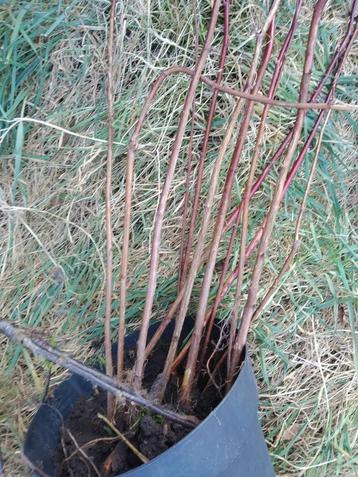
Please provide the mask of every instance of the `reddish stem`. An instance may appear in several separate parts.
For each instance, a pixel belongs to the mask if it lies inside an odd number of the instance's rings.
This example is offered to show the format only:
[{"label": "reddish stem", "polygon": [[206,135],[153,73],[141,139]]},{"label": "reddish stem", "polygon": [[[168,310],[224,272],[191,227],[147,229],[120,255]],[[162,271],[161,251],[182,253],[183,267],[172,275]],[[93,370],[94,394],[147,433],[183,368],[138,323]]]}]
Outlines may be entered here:
[{"label": "reddish stem", "polygon": [[145,357],[145,350],[149,325],[151,316],[157,280],[157,272],[159,260],[159,256],[161,233],[165,210],[168,197],[186,126],[197,85],[211,47],[219,12],[220,0],[215,0],[213,7],[205,43],[200,56],[196,70],[190,84],[181,115],[175,140],[170,158],[166,177],[161,194],[154,222],[154,227],[152,239],[150,268],[148,280],[148,285],[141,326],[137,347],[137,357],[134,369],[134,377],[133,384],[136,389],[140,389],[142,381]]},{"label": "reddish stem", "polygon": [[[201,146],[194,196],[190,226],[187,241],[187,250],[191,250],[192,248],[196,221],[199,209],[200,199],[205,161],[208,148],[209,140],[212,128],[212,124],[215,116],[219,91],[218,89],[214,89],[209,110],[203,141]],[[219,70],[216,77],[215,81],[217,84],[221,84],[224,71],[225,63],[228,50],[229,40],[229,0],[224,1],[224,34],[222,46],[220,54]],[[190,256],[186,254],[183,266],[183,273],[186,277]]]},{"label": "reddish stem", "polygon": [[[234,305],[231,317],[231,326],[229,340],[229,344],[227,364],[228,372],[230,374],[232,358],[232,350],[236,333],[240,301],[244,275],[244,267],[246,259],[246,245],[248,233],[249,213],[249,205],[253,183],[258,161],[264,136],[264,130],[267,118],[269,113],[270,105],[265,105],[262,114],[257,135],[255,147],[252,158],[248,178],[243,197],[241,236],[239,261],[238,265],[239,269]],[[297,4],[291,27],[280,52],[277,58],[276,65],[272,78],[268,94],[269,99],[273,98],[276,93],[278,85],[282,72],[284,63],[293,35],[293,33],[297,26],[299,13],[303,1],[299,0]],[[236,225],[234,232],[238,229]],[[237,221],[240,217],[239,213]]]},{"label": "reddish stem", "polygon": [[[353,44],[358,33],[358,27],[353,31],[355,13],[357,8],[358,0],[355,0],[351,10],[349,26],[341,45],[335,54],[330,64],[320,82],[320,85],[311,98],[317,97],[323,84],[329,77],[331,72],[338,59],[339,63],[330,90],[325,101],[329,101],[334,84],[338,79],[345,58]],[[292,180],[299,166],[302,162],[311,144],[315,134],[320,124],[323,115],[322,111],[317,118],[315,124],[304,145],[288,176],[288,180]],[[214,305],[219,306],[238,275],[238,265],[231,273],[224,283],[222,289],[218,291],[215,300]],[[263,224],[257,232],[246,250],[246,260],[256,247],[261,237]],[[190,347],[190,339],[183,348],[173,363],[172,370],[176,368],[185,357]],[[285,143],[291,136],[291,131],[288,136],[275,155],[276,160],[281,149],[285,147]],[[238,215],[232,213],[229,226],[232,226],[232,220],[238,218]],[[208,309],[206,320],[208,321],[214,308]],[[237,228],[236,223],[233,232],[236,235]],[[285,191],[287,191],[288,186],[285,185]],[[207,252],[203,257],[207,257]]]},{"label": "reddish stem", "polygon": [[[336,51],[330,63],[315,90],[312,94],[309,101],[311,103],[316,101],[326,83],[340,59],[346,49],[353,31],[355,13],[357,9],[358,0],[354,0],[352,7],[347,31],[340,47]],[[255,183],[251,191],[251,197],[258,191],[266,177],[271,170],[275,162],[281,157],[290,141],[292,137],[292,130],[291,130],[281,144],[278,149],[264,169]],[[237,217],[241,212],[242,202],[241,202],[228,217],[225,228],[225,232],[233,225]]]},{"label": "reddish stem", "polygon": [[[194,371],[196,364],[203,329],[205,324],[206,308],[219,244],[225,221],[225,216],[229,203],[236,170],[244,145],[252,114],[254,103],[250,101],[245,112],[233,155],[226,178],[217,219],[215,227],[208,260],[202,285],[197,314],[186,367],[183,380],[180,399],[184,403],[189,401],[194,380]],[[272,50],[271,29],[270,34],[270,40],[264,52],[262,62],[255,85],[253,87],[253,94],[257,94],[262,82],[263,76],[270,58]],[[263,41],[264,36],[269,29],[275,15],[279,2],[274,0],[272,8],[262,32],[258,37],[257,46]],[[250,87],[253,80],[258,58],[259,51],[256,51],[252,64],[248,81]]]},{"label": "reddish stem", "polygon": [[[246,341],[249,328],[256,304],[259,283],[264,265],[264,260],[268,247],[273,228],[274,222],[277,215],[291,160],[296,150],[303,126],[303,122],[306,114],[304,110],[299,110],[296,119],[291,141],[285,158],[283,162],[263,231],[255,263],[252,274],[251,282],[248,291],[248,297],[241,317],[240,326],[233,350],[232,364],[227,381],[231,382],[236,368]],[[327,0],[318,0],[314,7],[307,44],[304,67],[301,82],[299,100],[303,102],[307,101],[314,55],[314,50],[321,16]]]},{"label": "reddish stem", "polygon": [[[192,104],[191,123],[191,128],[188,149],[187,171],[186,175],[184,199],[182,228],[181,233],[180,242],[179,265],[179,291],[182,287],[186,276],[186,268],[185,264],[188,262],[188,255],[187,251],[191,249],[188,243],[187,225],[188,221],[189,199],[190,194],[189,192],[192,174],[193,145],[193,141],[195,128],[195,97]],[[195,68],[197,67],[198,55],[198,28],[196,10],[196,0],[192,0],[192,12],[194,20],[194,37],[195,49],[194,47],[195,55]]]}]

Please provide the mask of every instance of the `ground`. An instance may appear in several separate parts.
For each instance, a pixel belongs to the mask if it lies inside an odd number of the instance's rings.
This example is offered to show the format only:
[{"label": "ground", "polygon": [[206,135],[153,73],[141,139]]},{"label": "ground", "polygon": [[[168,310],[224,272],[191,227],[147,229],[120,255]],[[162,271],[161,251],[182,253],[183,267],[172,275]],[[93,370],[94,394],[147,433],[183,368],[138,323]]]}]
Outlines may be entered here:
[{"label": "ground", "polygon": [[[107,129],[106,108],[108,1],[56,0],[15,1],[0,1],[0,109],[1,120],[0,139],[0,317],[42,332],[53,343],[83,360],[95,352],[90,344],[103,336],[105,235],[104,218],[104,191]],[[356,113],[332,113],[326,130],[301,232],[301,247],[293,268],[286,274],[277,292],[256,323],[248,341],[257,375],[260,394],[260,416],[275,469],[279,476],[358,476],[358,426],[357,381],[358,355],[356,331],[357,285],[357,194]],[[191,1],[145,1],[118,2],[115,42],[115,150],[113,208],[115,297],[112,320],[114,335],[118,316],[118,282],[124,194],[124,160],[130,134],[151,83],[163,68],[175,65],[194,66],[194,25]],[[140,149],[136,159],[128,322],[128,331],[138,323],[144,302],[152,221],[188,80],[179,74],[166,82],[152,108],[140,138]],[[51,370],[51,387],[64,378],[64,372],[0,338],[0,447],[6,470],[11,477],[29,475],[21,460],[21,448],[28,425],[42,397]],[[178,251],[189,129],[179,160],[164,225],[155,316],[161,318],[176,292]],[[243,86],[253,53],[255,35],[270,1],[232,2],[229,56],[224,74],[225,82],[239,88]],[[267,290],[290,248],[297,214],[313,153],[309,154],[281,208],[261,285],[261,296]],[[312,82],[316,84],[345,31],[350,1],[329,1],[320,29]],[[290,52],[278,93],[280,99],[295,100],[313,1],[304,1],[299,28]],[[262,153],[261,166],[282,138],[295,117],[292,110],[272,109],[265,132],[267,141]],[[337,100],[358,104],[358,47],[355,43],[337,86]],[[235,100],[225,95],[221,97],[205,171],[206,180]],[[203,84],[197,92],[194,152],[200,144],[211,91]],[[238,202],[248,167],[258,116],[254,116],[235,184],[235,197]],[[263,218],[275,173],[252,202],[252,227]],[[284,0],[279,12],[275,51],[279,48],[293,12],[294,1]],[[201,46],[204,38],[210,9],[209,1],[196,1],[196,21]],[[215,75],[222,31],[218,27],[205,74]],[[220,318],[229,316],[232,294],[219,311]],[[309,128],[316,113],[309,112],[304,128]],[[193,310],[198,293],[198,286],[193,297]]]}]

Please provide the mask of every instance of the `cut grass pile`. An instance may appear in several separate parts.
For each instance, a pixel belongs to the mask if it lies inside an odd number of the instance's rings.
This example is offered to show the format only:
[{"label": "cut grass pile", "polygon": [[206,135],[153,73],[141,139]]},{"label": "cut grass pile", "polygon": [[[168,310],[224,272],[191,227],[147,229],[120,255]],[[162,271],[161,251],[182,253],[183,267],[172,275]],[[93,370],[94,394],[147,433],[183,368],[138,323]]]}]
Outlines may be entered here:
[{"label": "cut grass pile", "polygon": [[[107,127],[106,122],[106,48],[109,1],[3,1],[0,5],[0,161],[0,317],[45,333],[51,342],[83,359],[94,353],[91,343],[102,339],[104,308],[103,296],[105,248],[104,193]],[[332,113],[324,135],[323,143],[301,233],[302,243],[296,262],[251,333],[250,344],[260,386],[262,422],[277,474],[283,476],[358,476],[358,413],[357,394],[358,346],[356,330],[358,243],[356,146],[357,118],[349,113]],[[119,3],[115,39],[115,159],[113,175],[114,278],[113,331],[117,325],[121,227],[123,213],[125,154],[131,131],[152,81],[162,69],[174,65],[194,66],[192,2],[176,0],[147,2],[137,1]],[[167,80],[151,109],[142,132],[136,162],[132,228],[133,250],[130,256],[130,284],[127,315],[129,331],[139,321],[144,303],[153,217],[188,80],[180,74]],[[6,469],[14,476],[28,475],[21,462],[20,452],[26,428],[41,399],[49,373],[50,366],[1,338],[0,373],[0,446]],[[176,294],[179,246],[187,148],[190,132],[188,128],[173,184],[163,230],[155,310],[157,319],[162,316]],[[270,2],[261,0],[252,3],[237,2],[232,6],[231,41],[224,81],[237,89],[243,86],[252,57],[256,27],[264,17]],[[281,208],[262,285],[261,297],[270,285],[291,246],[296,218],[313,154],[309,154]],[[345,29],[349,2],[330,1],[319,32],[319,44],[312,81],[317,83]],[[309,24],[301,20],[278,91],[278,98],[294,102]],[[266,128],[266,143],[262,152],[261,167],[294,121],[294,111],[272,108]],[[205,194],[211,167],[235,100],[221,94],[205,170]],[[337,87],[337,100],[358,104],[357,45],[354,46]],[[197,93],[193,159],[197,159],[210,97],[208,86],[200,85]],[[276,169],[255,198],[251,206],[252,230],[263,219],[276,175]],[[236,177],[235,192],[239,203],[255,136],[258,115],[254,115],[245,153]],[[294,1],[284,0],[278,18],[277,51],[282,41],[294,9]],[[199,0],[196,7],[201,45],[205,34],[211,2]],[[220,49],[218,32],[204,73],[214,75]],[[228,317],[233,297],[231,292],[218,312],[222,318]],[[65,372],[51,366],[51,386],[62,380]],[[313,1],[304,2],[302,18],[310,13]],[[307,132],[317,113],[309,112],[305,125]],[[201,286],[198,279],[194,293],[193,308]]]}]

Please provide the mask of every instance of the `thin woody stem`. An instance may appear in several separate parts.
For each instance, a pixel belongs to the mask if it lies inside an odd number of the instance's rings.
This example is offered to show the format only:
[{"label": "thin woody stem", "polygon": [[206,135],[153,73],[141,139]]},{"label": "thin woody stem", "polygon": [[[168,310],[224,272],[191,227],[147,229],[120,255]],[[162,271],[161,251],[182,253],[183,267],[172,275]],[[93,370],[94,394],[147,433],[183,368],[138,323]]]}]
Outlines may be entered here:
[{"label": "thin woody stem", "polygon": [[229,269],[230,261],[232,257],[232,252],[237,232],[237,229],[239,225],[240,215],[238,215],[235,223],[230,237],[228,246],[219,282],[217,294],[216,294],[213,306],[211,308],[206,319],[207,324],[207,328],[200,362],[201,366],[203,364],[207,351],[209,342],[214,324],[216,314],[221,302],[220,298],[225,282],[226,275]]},{"label": "thin woody stem", "polygon": [[[107,92],[108,114],[108,137],[107,160],[105,195],[105,211],[106,233],[106,263],[105,296],[104,340],[105,348],[106,375],[113,376],[113,365],[111,347],[111,322],[112,300],[113,284],[112,286],[113,268],[113,253],[112,249],[113,245],[112,216],[111,206],[112,198],[112,178],[113,156],[113,121],[114,117],[113,94],[113,47],[114,23],[116,0],[111,1],[110,22],[108,40],[108,83]],[[107,394],[107,415],[111,420],[114,410],[114,403],[113,396]]]},{"label": "thin woody stem", "polygon": [[121,254],[120,282],[119,289],[119,321],[117,341],[117,378],[122,380],[124,368],[124,358],[125,354],[124,350],[126,318],[127,290],[127,282],[128,268],[129,250],[131,223],[132,201],[132,194],[134,167],[134,152],[136,137],[136,130],[132,136],[128,151],[126,165],[125,192],[124,214],[123,221],[123,234]]},{"label": "thin woody stem", "polygon": [[[158,342],[162,334],[174,316],[177,309],[183,296],[183,288],[179,293],[177,298],[170,308],[168,313],[149,343],[146,350],[146,357],[150,354]],[[223,284],[219,287],[218,292],[215,298],[214,306],[209,310],[209,314],[211,313],[210,323],[212,322],[212,318],[216,313],[217,309],[227,292],[238,275],[238,268],[237,266],[227,279],[222,275]],[[251,197],[256,193],[274,163],[280,156],[287,145],[292,135],[290,132],[273,157],[261,176],[254,185],[251,193]],[[298,158],[293,167],[297,167],[302,161],[313,139],[315,132],[315,128],[319,128],[320,120],[323,114],[322,110]],[[232,242],[235,238],[239,222],[242,203],[242,201],[234,212],[230,216],[223,231],[226,232],[232,226],[233,220],[237,220],[230,239]],[[190,339],[172,364],[172,371],[182,361],[190,347]],[[248,246],[246,253],[246,258],[249,257],[257,245],[260,238],[260,230]],[[208,255],[208,248],[202,258],[202,262],[206,260]],[[223,271],[227,271],[228,264],[225,260]],[[291,169],[289,176],[293,177],[294,169]],[[329,77],[326,71],[325,78]]]},{"label": "thin woody stem", "polygon": [[[191,248],[191,244],[189,244],[188,232],[187,228],[188,222],[188,217],[190,193],[190,185],[192,174],[193,150],[193,143],[195,127],[195,97],[192,104],[191,119],[191,126],[188,149],[188,153],[187,168],[185,186],[183,210],[183,214],[182,227],[180,241],[179,264],[179,270],[178,291],[182,288],[186,275],[187,270],[186,266],[188,262],[189,256],[188,252]],[[195,68],[197,67],[198,57],[198,27],[196,11],[196,0],[192,0],[192,13],[194,21],[194,45]]]},{"label": "thin woody stem", "polygon": [[[200,81],[206,84],[213,89],[219,92],[228,94],[235,97],[263,104],[268,104],[274,107],[289,109],[306,110],[318,110],[349,111],[354,111],[358,110],[358,106],[344,103],[334,104],[330,104],[319,102],[312,102],[307,100],[306,102],[293,102],[271,99],[261,94],[256,94],[233,88],[224,84],[221,84],[216,81],[211,80],[204,75],[199,75],[198,81]],[[144,119],[158,90],[166,78],[181,73],[193,77],[195,76],[195,70],[188,67],[180,66],[173,66],[160,73],[160,74],[153,84],[150,93],[145,102],[140,118]],[[142,126],[142,120],[140,126]],[[143,115],[143,110],[145,111]]]},{"label": "thin woody stem", "polygon": [[130,402],[144,407],[175,422],[183,425],[187,427],[194,427],[198,424],[198,420],[192,416],[186,416],[157,405],[134,392],[118,381],[107,375],[86,366],[80,362],[70,357],[68,354],[50,346],[47,342],[37,337],[33,337],[30,333],[15,327],[11,324],[5,321],[0,321],[0,331],[4,334],[11,340],[23,346],[31,351],[36,355],[46,359],[80,376],[111,394],[118,399],[124,399]]},{"label": "thin woody stem", "polygon": [[[214,118],[217,104],[218,90],[214,89],[209,110],[204,136],[201,147],[194,196],[190,225],[187,242],[187,248],[189,251],[192,247],[196,219],[198,214],[205,159],[208,147],[209,139],[212,127],[212,123]],[[164,319],[148,344],[145,351],[147,357],[155,347],[167,326],[174,316],[179,306],[184,294],[184,287],[180,286],[177,298],[173,303]],[[224,2],[224,37],[220,55],[219,70],[216,79],[216,83],[220,84],[222,79],[228,47],[229,37],[229,0]],[[183,266],[184,273],[186,276],[189,263],[189,256],[187,253]]]},{"label": "thin woody stem", "polygon": [[[275,219],[279,208],[280,202],[286,179],[288,173],[289,165],[296,150],[301,133],[305,114],[304,110],[299,110],[297,114],[296,121],[293,131],[292,138],[285,158],[283,162],[265,225],[262,235],[256,259],[248,292],[248,297],[242,314],[239,331],[235,343],[233,354],[231,372],[227,379],[232,382],[233,373],[239,361],[241,353],[246,342],[248,332],[256,303],[259,283],[263,268],[265,255],[267,250]],[[307,101],[309,86],[314,55],[314,50],[321,16],[327,0],[318,0],[314,8],[307,45],[304,68],[301,81],[299,100],[303,102]]]},{"label": "thin woody stem", "polygon": [[[301,101],[293,102],[271,99],[261,94],[256,94],[250,93],[227,86],[223,84],[219,84],[215,81],[211,80],[205,76],[200,75],[199,80],[222,93],[228,94],[232,96],[263,104],[267,104],[276,107],[288,109],[307,110],[322,110],[345,111],[351,112],[358,110],[358,106],[344,103],[336,104],[330,104],[319,102]],[[187,67],[175,66],[162,73],[161,81],[171,74],[182,73],[192,76],[194,75],[194,71]]]},{"label": "thin woody stem", "polygon": [[220,4],[220,0],[215,0],[210,21],[205,43],[198,61],[197,67],[190,84],[185,101],[179,122],[175,140],[170,158],[165,181],[162,190],[154,222],[154,227],[152,239],[150,269],[148,280],[148,285],[141,326],[137,347],[137,357],[134,369],[134,378],[133,382],[135,389],[139,389],[142,381],[145,357],[145,350],[148,332],[157,280],[157,272],[159,260],[159,254],[161,231],[168,197],[185,130],[196,88],[210,50],[218,17]]},{"label": "thin woody stem", "polygon": [[167,384],[169,380],[171,370],[179,342],[180,336],[187,312],[191,296],[193,286],[199,269],[202,262],[202,252],[206,235],[208,230],[212,208],[219,178],[221,167],[235,127],[239,115],[243,106],[242,101],[238,101],[233,112],[226,130],[225,136],[221,145],[218,157],[215,162],[213,171],[210,180],[210,185],[204,209],[202,223],[197,240],[197,244],[185,284],[183,288],[184,292],[180,305],[170,346],[168,351],[166,360],[160,383],[157,387],[157,398],[162,399]]},{"label": "thin woody stem", "polygon": [[260,304],[255,311],[251,321],[253,321],[257,318],[279,288],[283,276],[287,273],[300,246],[300,237],[299,239],[301,225],[306,205],[307,199],[317,164],[325,129],[329,119],[330,112],[327,113],[317,144],[314,159],[311,166],[310,173],[306,186],[295,228],[293,243],[290,252],[285,261],[279,273],[276,277],[273,283],[265,295]]},{"label": "thin woody stem", "polygon": [[[212,318],[217,310],[217,308],[220,304],[235,280],[238,277],[239,265],[235,269],[226,280],[223,280],[223,286],[218,288],[218,292],[215,298],[214,305],[207,311],[206,322],[209,322],[209,327],[212,321]],[[290,182],[293,178],[294,174],[293,173],[297,171],[298,166],[302,161],[306,154],[317,130],[320,124],[320,118],[318,118],[298,158],[294,164],[287,179],[284,190],[284,194],[287,190]],[[181,351],[175,359],[172,366],[171,371],[173,372],[186,356],[191,344],[191,337],[184,346]],[[262,230],[264,223],[256,234],[254,238],[246,249],[246,259],[252,254],[261,236]],[[236,232],[235,228],[238,224],[235,224],[234,230],[230,240],[235,236],[234,231]],[[205,343],[207,344],[211,333],[207,335]],[[165,329],[170,320],[164,324],[163,328]],[[331,90],[327,99],[329,99],[332,92]],[[320,112],[320,116],[324,114],[324,112]],[[160,340],[158,336],[156,340]],[[334,78],[337,80],[338,76]],[[205,345],[203,349],[205,350]],[[238,220],[237,216],[236,220]]]},{"label": "thin woody stem", "polygon": [[[265,105],[260,122],[259,129],[256,141],[254,156],[252,160],[246,189],[244,192],[244,196],[241,233],[241,239],[239,261],[242,265],[239,269],[235,299],[234,304],[234,311],[231,318],[231,327],[229,335],[229,349],[227,359],[227,366],[230,370],[231,362],[231,354],[236,330],[237,314],[238,310],[236,308],[239,304],[244,273],[245,253],[247,236],[248,214],[248,205],[250,198],[251,185],[253,180],[253,175],[255,171],[261,144],[263,138],[265,123],[269,110],[269,105]],[[271,24],[269,57],[271,56],[273,47],[273,42],[275,31],[275,20],[274,18]],[[276,89],[273,85],[269,92],[269,98],[271,98]]]},{"label": "thin woody stem", "polygon": [[[316,119],[315,123],[304,145],[297,158],[294,162],[287,176],[281,198],[282,200],[290,185],[298,169],[302,163],[307,152],[322,121],[324,117],[324,111],[321,111]],[[335,88],[346,57],[348,54],[358,34],[358,25],[357,25],[351,36],[350,40],[341,56],[340,62],[334,76],[333,82],[327,95],[326,101],[330,102],[334,94]],[[248,255],[250,255],[259,242],[267,220],[266,218],[257,231],[248,248]],[[234,273],[236,274],[238,269],[236,269]]]},{"label": "thin woody stem", "polygon": [[[200,75],[199,80],[212,88],[216,92],[224,93],[236,97],[263,104],[268,104],[274,107],[287,108],[285,109],[322,110],[356,111],[358,106],[343,103],[339,104],[330,104],[318,102],[314,102],[313,98],[317,96],[321,89],[320,84],[317,88],[316,93],[308,102],[291,102],[271,99],[261,94],[252,94],[245,91],[239,90],[209,79],[205,75]],[[143,126],[146,117],[159,90],[166,79],[177,74],[184,74],[193,77],[196,71],[188,67],[180,66],[173,66],[161,72],[157,79],[153,83],[152,85],[134,129],[128,149],[128,154],[131,147],[133,153],[138,149],[138,139],[140,131]],[[333,69],[334,63],[332,62],[329,69],[326,73],[324,80],[322,78],[322,87]]]},{"label": "thin woody stem", "polygon": [[[293,103],[271,100],[261,95],[255,95],[224,86],[220,84],[221,77],[217,77],[215,82],[210,80],[204,76],[200,76],[200,80],[214,88],[214,93],[208,120],[211,125],[213,118],[218,91],[230,94],[234,96],[259,102],[273,106],[309,109],[338,109],[349,110],[354,109],[354,106],[346,105],[328,105],[325,103],[315,103],[313,102],[318,96],[331,73],[345,45],[342,44],[341,49],[337,51],[319,84],[315,92],[308,103]],[[138,148],[138,138],[145,119],[158,91],[166,79],[171,76],[179,73],[183,73],[193,77],[194,71],[189,68],[178,66],[174,66],[162,72],[153,84],[145,103],[132,135],[127,154],[127,165],[128,173],[126,183],[126,191],[125,212],[130,214],[131,208],[132,174],[135,153]],[[281,145],[252,188],[251,196],[257,192],[273,165],[282,154],[287,146],[292,136],[292,130]],[[127,286],[127,254],[129,239],[129,226],[124,229],[128,231],[128,239],[124,233],[122,256],[121,289],[120,295],[125,297]],[[229,217],[226,223],[224,233],[231,227],[241,212],[242,202]],[[208,126],[205,135],[201,154],[204,157],[206,153],[208,140],[210,132],[210,127]],[[200,197],[200,187],[196,187],[193,210],[197,210]],[[200,161],[197,181],[199,181],[200,173],[200,164],[204,163]],[[351,14],[350,23],[350,28],[355,16]],[[126,300],[121,298],[121,303],[125,304]],[[194,222],[192,218],[191,230],[194,226]],[[161,333],[165,328],[167,326],[162,326]],[[346,37],[348,38],[350,31],[348,31]],[[357,2],[355,0],[353,9]],[[167,323],[171,320],[166,320],[166,325]],[[189,231],[189,237],[192,232]],[[179,303],[175,302],[177,307]],[[159,336],[160,330],[156,336]],[[155,347],[155,344],[149,348]]]},{"label": "thin woody stem", "polygon": [[[205,238],[207,233],[218,182],[221,168],[236,123],[243,106],[242,101],[238,101],[235,107],[226,130],[224,138],[219,151],[218,157],[215,162],[212,174],[210,180],[210,184],[203,214],[203,218],[202,225],[200,230],[194,255],[185,285],[185,292],[182,300],[180,306],[171,343],[160,382],[157,388],[158,398],[162,399],[165,388],[168,382],[175,357],[183,324],[186,316],[193,286],[200,266]],[[254,61],[250,70],[250,76],[247,83],[249,88],[250,84],[253,79],[261,47],[262,37],[258,39],[256,50],[256,61]],[[262,76],[265,66],[263,61],[259,76]],[[243,131],[241,127],[239,134]]]},{"label": "thin woody stem", "polygon": [[[188,402],[189,400],[194,379],[194,369],[196,365],[202,333],[205,323],[206,309],[218,248],[224,225],[226,212],[228,207],[235,173],[245,141],[253,110],[254,102],[249,102],[246,109],[227,175],[221,200],[208,260],[203,280],[193,334],[191,340],[191,344],[181,389],[180,401],[184,403]],[[261,51],[261,46],[275,16],[279,4],[279,0],[275,0],[261,33],[258,36],[255,52],[248,79],[248,88],[252,85],[258,62]],[[256,82],[252,90],[255,95],[259,89],[272,51],[271,38],[264,53]]]},{"label": "thin woody stem", "polygon": [[[217,295],[216,295],[213,307],[207,328],[203,350],[202,362],[204,357],[212,330],[215,318],[220,302],[220,297],[224,284],[231,257],[233,245],[235,240],[240,219],[241,217],[239,212],[236,216],[236,220],[231,234],[222,272],[221,275]],[[273,96],[277,88],[282,72],[287,53],[289,49],[293,36],[294,32],[297,27],[298,21],[298,17],[302,2],[301,0],[298,0],[294,16],[288,33],[276,61],[275,69],[272,76],[270,90],[271,94],[269,97]],[[251,198],[253,194],[251,191],[250,198]],[[269,107],[266,105],[265,110]],[[240,211],[241,213],[241,206]]]},{"label": "thin woody stem", "polygon": [[[211,102],[207,119],[205,131],[201,146],[196,180],[195,185],[194,196],[191,216],[186,248],[190,251],[192,249],[195,227],[198,214],[201,195],[202,183],[203,178],[205,161],[208,148],[210,135],[217,106],[217,102],[219,90],[215,88],[212,95]],[[223,41],[220,54],[219,69],[216,78],[216,83],[220,84],[222,80],[229,43],[229,0],[225,0],[224,3],[224,28]],[[183,265],[183,274],[186,275],[189,265],[189,254],[186,254]]]},{"label": "thin woody stem", "polygon": [[[228,362],[228,373],[231,374],[231,368],[233,347],[237,328],[238,316],[241,296],[241,292],[244,276],[244,267],[246,259],[246,245],[248,233],[249,215],[249,205],[254,179],[263,141],[266,122],[270,109],[270,105],[265,105],[261,117],[254,150],[250,166],[249,174],[243,196],[243,202],[241,218],[241,229],[240,250],[238,266],[239,270],[233,310],[231,317],[231,325],[229,337]],[[293,34],[298,22],[298,18],[302,3],[302,1],[298,0],[291,27],[276,61],[276,67],[272,77],[271,84],[268,93],[268,98],[273,98],[277,90],[287,52],[291,42]]]},{"label": "thin woody stem", "polygon": [[170,322],[173,318],[179,306],[184,295],[185,289],[183,286],[179,291],[178,295],[175,301],[171,305],[167,314],[160,324],[158,328],[149,342],[146,347],[145,352],[145,358],[147,358],[159,341],[164,331]]},{"label": "thin woody stem", "polygon": [[[321,89],[332,72],[335,65],[337,67],[334,76],[333,82],[327,95],[326,102],[330,101],[333,93],[335,83],[337,82],[345,59],[349,52],[358,34],[358,26],[353,30],[355,14],[357,8],[358,0],[355,0],[351,10],[349,26],[343,42],[334,55],[329,66],[323,76],[318,87],[311,97],[317,97],[321,91]],[[325,111],[321,111],[317,118],[314,126],[307,139],[286,180],[285,189],[286,192],[289,184],[293,178],[299,166],[302,162],[311,144],[323,117]],[[221,290],[219,289],[215,299],[214,307],[217,301],[219,306],[238,275],[238,269],[237,265],[225,281]],[[190,338],[174,361],[172,367],[173,371],[185,357],[190,347],[191,340]],[[258,231],[246,250],[246,259],[250,256],[256,247],[260,239],[263,225]],[[268,170],[273,163],[281,154],[287,145],[288,141],[292,136],[291,131],[271,160],[265,170]],[[232,213],[225,227],[225,231],[232,226],[233,218],[237,221],[239,216],[236,211],[240,211],[241,203],[233,214]],[[255,184],[251,196],[256,192],[263,180],[262,176]],[[210,313],[212,313],[214,308],[212,307],[207,311],[206,322],[210,319]],[[203,262],[208,258],[208,248],[203,255]],[[236,224],[233,230],[234,237],[236,234]],[[165,327],[168,323],[169,322],[165,322]],[[260,185],[258,183],[261,178]]]},{"label": "thin woody stem", "polygon": [[[350,49],[352,41],[352,37],[354,33],[353,29],[354,25],[356,12],[358,7],[358,0],[354,0],[351,10],[347,31],[340,46],[336,51],[331,61],[310,99],[309,103],[316,101],[328,79],[329,79],[334,69],[338,63],[342,64],[342,55],[345,55],[345,52]],[[252,188],[251,195],[252,196],[257,192],[276,161],[281,157],[292,137],[292,129],[286,137],[262,172]],[[241,213],[242,201],[229,216],[225,228],[225,232],[232,226],[235,221],[237,216]]]},{"label": "thin woody stem", "polygon": [[[138,147],[138,137],[146,116],[153,102],[158,91],[166,78],[179,73],[184,73],[192,76],[195,72],[189,68],[176,66],[163,71],[153,84],[136,125],[129,145],[127,159],[128,171],[131,171],[133,167],[134,155]],[[208,119],[208,124],[205,135],[202,148],[201,156],[205,157],[209,135],[215,109],[217,95],[219,91],[237,96],[262,102],[263,96],[254,95],[223,86],[219,84],[219,78],[214,82],[202,76],[199,78],[214,88],[214,93]],[[260,177],[255,183],[251,192],[251,196],[256,193],[275,162],[283,153],[292,136],[292,131],[291,131],[262,173]],[[176,300],[173,304],[168,316],[157,331],[150,342],[146,351],[147,356],[155,346],[167,325],[171,320],[175,313],[180,301]],[[341,51],[337,51],[335,56],[315,92],[311,98],[311,102],[315,99],[321,91],[335,64]],[[331,109],[326,103],[316,103],[310,102],[306,104],[291,103],[285,102],[285,105],[306,109],[310,108],[315,109]],[[241,211],[242,202],[229,217],[226,223],[224,233],[231,227]],[[193,209],[194,211],[192,218],[189,234],[190,239],[191,231],[195,224],[193,219],[196,210],[197,210],[200,197],[200,187],[196,187]],[[126,200],[125,211],[130,214],[131,208],[131,193],[132,185],[126,189]],[[126,290],[127,286],[127,273],[121,272],[121,290]],[[122,252],[122,270],[127,270],[127,265],[126,254]],[[266,104],[285,106],[281,102],[275,101],[271,101],[267,98]],[[200,166],[204,162],[200,160],[199,164],[198,179],[200,183]],[[125,249],[125,242],[128,243],[124,238],[123,246]],[[125,303],[125,300],[121,299],[121,303]],[[129,182],[132,182],[131,175]],[[180,293],[181,298],[184,293]],[[125,230],[129,230],[128,226]]]},{"label": "thin woody stem", "polygon": [[125,337],[126,315],[127,293],[127,283],[128,267],[129,251],[131,220],[132,198],[132,188],[134,169],[134,158],[133,145],[136,137],[134,132],[128,151],[126,166],[125,191],[125,198],[123,224],[123,234],[121,254],[120,282],[119,289],[119,321],[117,341],[117,378],[122,380],[124,368],[124,349]]}]

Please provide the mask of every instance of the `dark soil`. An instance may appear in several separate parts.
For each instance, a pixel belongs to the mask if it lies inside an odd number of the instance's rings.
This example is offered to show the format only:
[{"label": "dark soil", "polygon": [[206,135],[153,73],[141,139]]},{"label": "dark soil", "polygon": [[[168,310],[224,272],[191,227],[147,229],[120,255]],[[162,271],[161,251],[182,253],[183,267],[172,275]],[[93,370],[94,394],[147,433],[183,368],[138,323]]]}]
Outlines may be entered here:
[{"label": "dark soil", "polygon": [[[60,454],[61,454],[58,477],[90,477],[95,476],[112,477],[134,468],[142,464],[141,460],[134,453],[96,414],[106,414],[106,394],[100,391],[88,399],[84,399],[80,401],[66,423],[62,436]],[[115,418],[115,426],[146,458],[151,459],[162,453],[183,438],[191,430],[178,424],[173,423],[142,408],[122,406]],[[211,385],[204,393],[201,389],[208,379],[202,379],[203,383],[199,383],[193,394],[193,407],[190,413],[201,419],[205,418],[222,399]],[[144,386],[148,391],[163,368],[164,360],[166,356],[166,349],[162,348],[153,353],[145,371]],[[177,399],[180,379],[183,370],[178,370],[178,376],[174,376],[168,386],[165,398],[165,403],[174,410],[178,411]],[[127,356],[126,362],[130,365],[131,358]]]}]

